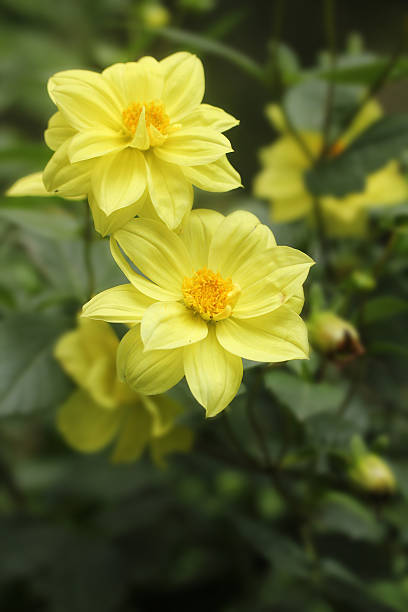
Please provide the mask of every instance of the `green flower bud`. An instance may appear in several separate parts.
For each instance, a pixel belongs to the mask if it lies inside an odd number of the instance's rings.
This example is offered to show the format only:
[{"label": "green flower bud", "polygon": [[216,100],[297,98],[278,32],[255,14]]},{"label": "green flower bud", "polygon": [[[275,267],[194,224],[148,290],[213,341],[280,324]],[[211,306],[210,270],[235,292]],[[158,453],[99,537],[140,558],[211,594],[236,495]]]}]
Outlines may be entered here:
[{"label": "green flower bud", "polygon": [[396,488],[396,481],[393,473],[385,461],[380,457],[373,453],[367,453],[356,458],[349,469],[348,474],[352,482],[361,489],[373,494],[381,495],[394,493]]},{"label": "green flower bud", "polygon": [[142,15],[145,25],[151,28],[160,28],[165,26],[169,23],[170,19],[170,14],[166,7],[165,7],[160,4],[153,3],[155,4],[148,4],[144,6],[142,11]]},{"label": "green flower bud", "polygon": [[312,344],[320,351],[331,356],[336,360],[343,361],[347,361],[361,355],[364,351],[358,332],[354,326],[347,321],[342,319],[330,311],[321,311],[313,315],[308,323],[309,337]]}]

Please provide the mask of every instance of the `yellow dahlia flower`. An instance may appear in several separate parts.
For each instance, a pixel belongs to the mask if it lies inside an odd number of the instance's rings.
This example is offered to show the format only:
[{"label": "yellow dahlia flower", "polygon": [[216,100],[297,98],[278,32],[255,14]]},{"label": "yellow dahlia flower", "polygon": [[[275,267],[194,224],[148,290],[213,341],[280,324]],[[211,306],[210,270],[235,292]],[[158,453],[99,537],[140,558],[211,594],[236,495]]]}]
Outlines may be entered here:
[{"label": "yellow dahlia flower", "polygon": [[[249,212],[237,211],[227,216],[211,210],[194,210],[184,222],[180,234],[176,234],[161,223],[141,218],[132,220],[111,238],[112,255],[131,283],[105,290],[83,306],[83,316],[113,322],[135,324],[121,341],[117,360],[119,377],[136,390],[147,395],[161,393],[178,383],[185,375],[192,394],[207,411],[207,416],[214,416],[228,405],[237,393],[243,374],[242,358],[265,362],[277,362],[308,357],[308,344],[306,326],[298,314],[303,306],[302,285],[313,262],[307,255],[290,247],[277,246],[272,231]],[[137,273],[124,254],[142,274]]]},{"label": "yellow dahlia flower", "polygon": [[204,75],[202,63],[195,55],[180,51],[159,62],[151,57],[145,57],[137,62],[113,65],[100,73],[84,70],[69,70],[55,74],[48,82],[49,95],[59,110],[51,117],[45,135],[46,144],[55,152],[44,171],[43,178],[46,190],[62,196],[76,196],[87,194],[94,217],[96,229],[104,235],[112,233],[141,211],[148,197],[158,215],[171,230],[178,227],[186,213],[191,210],[193,199],[193,185],[208,191],[227,191],[240,185],[240,177],[227,160],[226,153],[232,151],[229,140],[221,133],[239,123],[236,119],[219,108],[202,103],[204,92]]},{"label": "yellow dahlia flower", "polygon": [[148,444],[154,461],[160,466],[165,465],[164,456],[172,451],[185,452],[191,448],[192,440],[192,433],[188,428],[175,424],[175,420],[182,410],[181,406],[173,400],[165,396],[147,397],[133,391],[124,383],[119,381],[116,374],[116,355],[119,342],[112,328],[105,322],[80,319],[78,328],[63,335],[58,342],[55,349],[55,356],[63,368],[73,379],[79,387],[59,409],[57,417],[57,426],[66,441],[74,448],[83,452],[94,452],[100,450],[116,439],[112,457],[113,462],[129,462],[137,459]]},{"label": "yellow dahlia flower", "polygon": [[[307,190],[304,179],[304,173],[312,165],[310,160],[287,129],[280,108],[271,104],[267,109],[267,115],[277,130],[281,131],[281,137],[273,144],[263,149],[260,156],[263,168],[256,178],[254,184],[254,191],[257,196],[268,199],[271,204],[272,219],[276,222],[285,222],[304,217],[313,218],[313,197]],[[363,234],[367,220],[367,208],[400,202],[408,196],[406,181],[400,173],[397,161],[390,161],[384,167],[368,176],[364,191],[339,198],[328,196],[319,198],[327,231],[333,235],[342,235]],[[363,108],[341,140],[337,141],[332,147],[331,154],[336,155],[343,151],[352,141],[357,136],[382,115],[381,107],[373,100]],[[300,132],[300,136],[312,154],[317,157],[322,147],[322,134],[313,132]]]}]

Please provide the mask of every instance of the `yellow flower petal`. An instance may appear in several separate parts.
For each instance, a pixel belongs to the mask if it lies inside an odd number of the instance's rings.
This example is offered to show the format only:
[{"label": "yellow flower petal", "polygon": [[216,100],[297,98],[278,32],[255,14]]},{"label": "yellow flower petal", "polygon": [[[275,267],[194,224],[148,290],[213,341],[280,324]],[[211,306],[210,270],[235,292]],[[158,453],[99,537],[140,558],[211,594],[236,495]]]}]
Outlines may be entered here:
[{"label": "yellow flower petal", "polygon": [[88,195],[89,204],[92,212],[95,228],[102,236],[105,236],[113,233],[123,227],[128,221],[136,216],[143,208],[147,195],[147,191],[135,202],[127,206],[114,211],[108,215],[100,208],[96,199],[91,191]]},{"label": "yellow flower petal", "polygon": [[163,301],[171,301],[179,298],[180,294],[179,291],[173,291],[164,289],[153,283],[136,272],[125,258],[116,241],[112,236],[110,242],[111,253],[116,263],[134,287],[146,295],[156,300]]},{"label": "yellow flower petal", "polygon": [[147,308],[152,304],[153,300],[137,290],[132,284],[126,284],[110,288],[98,294],[84,305],[82,311],[82,316],[93,319],[119,323],[133,323],[140,322]]},{"label": "yellow flower petal", "polygon": [[111,409],[118,406],[122,391],[119,387],[121,383],[117,382],[115,362],[119,341],[111,326],[101,321],[93,321],[85,319],[79,319],[79,324],[77,328],[62,335],[55,346],[54,354],[64,370],[76,383],[80,387],[84,388],[93,399],[105,408]]},{"label": "yellow flower petal", "polygon": [[194,185],[201,189],[211,192],[225,192],[242,186],[240,176],[236,170],[232,166],[225,155],[219,159],[211,163],[193,167],[182,166],[183,175]]},{"label": "yellow flower petal", "polygon": [[149,193],[154,207],[161,220],[171,229],[176,229],[182,221],[184,216],[191,210],[193,202],[193,189],[190,181],[186,179],[180,168],[173,164],[170,164],[160,159],[153,153],[149,151],[145,156],[147,167],[147,177]]},{"label": "yellow flower petal", "polygon": [[287,246],[278,246],[271,250],[271,264],[274,268],[273,272],[269,273],[268,278],[288,297],[296,293],[304,282],[309,272],[310,268],[315,262],[307,255],[301,251]]},{"label": "yellow flower petal", "polygon": [[140,402],[135,405],[126,407],[123,411],[123,417],[121,422],[117,441],[111,458],[114,463],[123,463],[135,461],[140,457],[149,441],[151,434],[152,419],[150,415],[145,409],[142,403]]},{"label": "yellow flower petal", "polygon": [[294,311],[284,305],[268,314],[251,319],[236,319],[232,317],[216,323],[217,338],[223,347],[234,354],[250,360],[269,362],[279,362],[294,359],[308,358],[308,342],[306,325]]},{"label": "yellow flower petal", "polygon": [[71,163],[89,159],[124,149],[128,145],[128,140],[123,134],[106,129],[101,129],[97,130],[87,130],[86,132],[78,133],[71,139],[68,149],[68,155]]},{"label": "yellow flower petal", "polygon": [[43,173],[41,172],[35,172],[19,179],[7,190],[5,195],[14,197],[25,196],[52,196],[53,194],[47,191],[44,185],[42,177]]},{"label": "yellow flower petal", "polygon": [[45,130],[44,137],[46,143],[49,148],[55,151],[68,139],[75,135],[77,133],[75,129],[71,127],[61,112],[59,111],[52,115],[48,123],[48,128]]},{"label": "yellow flower petal", "polygon": [[123,208],[133,203],[141,198],[144,193],[146,186],[146,174],[143,156],[138,150],[128,148],[122,151],[106,155],[94,161],[94,165],[92,175],[92,190],[99,207],[108,215],[120,208]]},{"label": "yellow flower petal", "polygon": [[201,104],[189,114],[183,118],[183,127],[188,129],[193,128],[207,128],[214,131],[223,132],[232,128],[240,123],[237,119],[220,108],[207,104]]},{"label": "yellow flower petal", "polygon": [[204,320],[191,310],[184,305],[178,302],[158,302],[149,307],[144,314],[141,325],[141,336],[146,350],[171,349],[176,348],[197,342],[206,337],[208,332],[208,325]]},{"label": "yellow flower petal", "polygon": [[206,209],[195,209],[188,215],[183,223],[179,236],[186,246],[191,258],[193,269],[197,270],[208,266],[208,255],[210,243],[216,230],[225,217],[222,214],[214,210]]},{"label": "yellow flower petal", "polygon": [[267,166],[257,175],[254,181],[254,192],[257,197],[272,199],[278,199],[302,197],[305,191],[303,179],[303,173],[297,167],[281,166]]},{"label": "yellow flower petal", "polygon": [[156,395],[166,391],[178,383],[184,377],[183,358],[183,349],[145,351],[140,335],[140,326],[136,325],[121,339],[117,355],[117,367],[119,377],[135,390],[146,395]]},{"label": "yellow flower petal", "polygon": [[75,449],[84,452],[95,452],[105,447],[114,437],[118,429],[123,412],[119,409],[115,410],[106,410],[91,399],[91,397],[84,391],[77,389],[61,407],[57,414],[57,428],[67,442]]},{"label": "yellow flower petal", "polygon": [[175,295],[178,299],[182,298],[182,283],[185,276],[191,275],[192,265],[187,249],[179,237],[168,229],[164,224],[148,219],[139,218],[130,221],[125,227],[115,233],[114,237],[125,253],[141,272],[154,283]]},{"label": "yellow flower petal", "polygon": [[213,417],[221,411],[230,403],[237,393],[242,379],[243,371],[242,360],[224,349],[219,343],[216,336],[214,325],[210,325],[208,335],[205,340],[184,348],[184,365],[186,380],[193,395],[196,399],[206,410],[206,417]]},{"label": "yellow flower petal", "polygon": [[304,304],[304,292],[303,287],[300,287],[296,292],[296,293],[289,298],[286,303],[286,306],[292,309],[292,310],[298,314],[301,312]]},{"label": "yellow flower petal", "polygon": [[43,180],[46,190],[53,193],[64,197],[69,196],[80,196],[87,193],[90,189],[91,173],[94,166],[94,160],[88,160],[71,164],[68,157],[67,152],[70,141],[68,138],[52,156],[44,170],[43,175]]},{"label": "yellow flower petal", "polygon": [[122,126],[122,108],[119,99],[109,83],[98,73],[85,70],[68,70],[56,74],[49,79],[48,88],[51,99],[55,102],[71,126],[78,130],[95,129],[106,127],[116,130],[120,130]]},{"label": "yellow flower petal", "polygon": [[145,408],[150,414],[152,418],[152,437],[159,437],[165,435],[174,425],[176,419],[183,411],[183,406],[172,398],[165,395],[160,395],[152,397],[142,397]]},{"label": "yellow flower petal", "polygon": [[382,110],[380,104],[375,100],[371,100],[363,106],[361,110],[354,119],[352,123],[345,133],[341,141],[346,145],[350,144],[359,134],[365,130],[382,116]]},{"label": "yellow flower petal", "polygon": [[196,56],[186,52],[178,52],[166,58],[160,62],[164,76],[164,87],[162,97],[166,107],[167,112],[171,117],[173,122],[177,122],[193,111],[201,102],[204,94],[205,83],[204,78],[204,70],[201,62]]},{"label": "yellow flower petal", "polygon": [[153,462],[160,468],[164,468],[168,465],[164,458],[171,453],[186,453],[191,451],[193,443],[193,432],[188,428],[184,426],[177,426],[163,436],[159,437],[153,438],[150,443],[151,454]]},{"label": "yellow flower petal", "polygon": [[274,222],[289,222],[305,216],[311,212],[313,205],[312,197],[305,192],[293,198],[274,199],[271,210],[272,212],[271,216]]},{"label": "yellow flower petal", "polygon": [[229,277],[233,278],[246,263],[255,255],[259,253],[263,255],[266,249],[275,246],[276,242],[272,232],[267,226],[262,224],[256,216],[251,213],[244,211],[236,211],[225,218],[223,222],[219,225],[211,243],[209,253],[209,268],[220,272],[224,278]]},{"label": "yellow flower petal", "polygon": [[154,151],[157,157],[167,162],[183,166],[193,166],[211,163],[232,150],[229,140],[221,133],[201,127],[188,129],[183,128],[171,133],[162,145],[156,147]]},{"label": "yellow flower petal", "polygon": [[118,63],[111,66],[103,71],[102,75],[104,80],[108,83],[114,86],[115,90],[120,98],[123,110],[133,102],[141,102],[161,99],[163,87],[163,78],[161,66],[154,58],[146,57],[138,62]]}]

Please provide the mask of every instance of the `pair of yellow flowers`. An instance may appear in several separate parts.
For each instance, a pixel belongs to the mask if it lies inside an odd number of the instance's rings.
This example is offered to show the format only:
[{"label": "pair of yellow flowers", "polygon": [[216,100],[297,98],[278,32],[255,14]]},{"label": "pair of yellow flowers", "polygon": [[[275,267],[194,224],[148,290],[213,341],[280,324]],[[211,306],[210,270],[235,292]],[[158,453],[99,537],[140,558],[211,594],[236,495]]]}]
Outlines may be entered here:
[{"label": "pair of yellow flowers", "polygon": [[308,256],[293,248],[277,245],[271,230],[249,212],[237,211],[225,217],[214,210],[193,210],[193,185],[208,191],[223,192],[240,186],[240,177],[229,163],[225,155],[233,149],[223,132],[239,122],[221,109],[202,103],[204,91],[203,65],[196,56],[181,51],[159,61],[147,56],[134,63],[112,65],[101,74],[82,70],[65,71],[54,75],[49,81],[49,94],[58,108],[45,134],[46,142],[55,152],[41,176],[47,192],[67,197],[87,196],[97,230],[104,235],[110,234],[112,256],[130,282],[97,294],[83,308],[82,316],[101,321],[126,324],[131,327],[119,344],[117,359],[118,378],[143,396],[160,395],[175,385],[185,376],[192,394],[211,417],[223,410],[235,396],[241,383],[243,372],[242,358],[262,362],[277,362],[308,357],[307,328],[299,315],[303,305],[303,283],[313,262]]}]

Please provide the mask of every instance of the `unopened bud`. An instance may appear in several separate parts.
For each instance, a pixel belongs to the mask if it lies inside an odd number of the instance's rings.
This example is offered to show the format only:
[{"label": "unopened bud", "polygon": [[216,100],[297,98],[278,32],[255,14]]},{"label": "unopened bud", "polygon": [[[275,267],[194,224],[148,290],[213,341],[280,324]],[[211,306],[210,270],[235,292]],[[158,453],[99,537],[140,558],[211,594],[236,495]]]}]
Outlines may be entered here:
[{"label": "unopened bud", "polygon": [[365,352],[361,343],[358,332],[354,326],[347,321],[342,319],[330,311],[322,311],[314,314],[308,323],[309,335],[311,343],[320,351],[332,357],[337,361],[345,362],[351,360]]},{"label": "unopened bud", "polygon": [[371,493],[379,495],[392,494],[396,488],[396,481],[393,473],[385,461],[377,455],[372,453],[368,453],[356,458],[349,470],[349,476],[353,483],[361,489]]},{"label": "unopened bud", "polygon": [[144,5],[142,13],[145,25],[151,28],[160,28],[166,26],[169,22],[170,18],[170,14],[168,10],[163,6],[159,4],[149,4],[145,6]]}]

